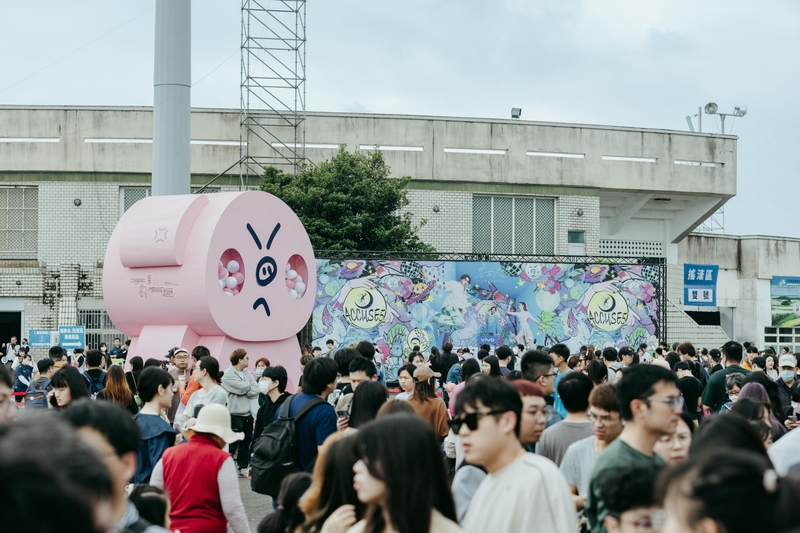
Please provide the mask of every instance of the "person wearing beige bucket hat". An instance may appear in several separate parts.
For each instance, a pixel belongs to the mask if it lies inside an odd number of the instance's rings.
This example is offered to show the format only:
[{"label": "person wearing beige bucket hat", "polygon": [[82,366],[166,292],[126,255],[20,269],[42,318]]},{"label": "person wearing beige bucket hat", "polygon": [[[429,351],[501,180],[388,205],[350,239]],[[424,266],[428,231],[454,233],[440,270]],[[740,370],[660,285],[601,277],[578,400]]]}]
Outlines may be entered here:
[{"label": "person wearing beige bucket hat", "polygon": [[424,419],[432,426],[438,437],[440,442],[449,434],[449,413],[443,400],[437,397],[434,388],[434,378],[441,377],[440,373],[434,371],[425,364],[414,369],[413,377],[415,384],[414,394],[408,400],[409,405],[413,408],[418,415]]},{"label": "person wearing beige bucket hat", "polygon": [[218,404],[210,404],[202,407],[196,418],[196,423],[184,433],[190,440],[185,444],[167,449],[153,471],[150,484],[163,489],[170,494],[172,507],[170,513],[171,527],[184,532],[225,533],[229,523],[235,533],[250,532],[249,524],[240,493],[236,467],[231,455],[222,449],[227,444],[241,440],[244,434],[232,431],[230,415],[226,407]]}]

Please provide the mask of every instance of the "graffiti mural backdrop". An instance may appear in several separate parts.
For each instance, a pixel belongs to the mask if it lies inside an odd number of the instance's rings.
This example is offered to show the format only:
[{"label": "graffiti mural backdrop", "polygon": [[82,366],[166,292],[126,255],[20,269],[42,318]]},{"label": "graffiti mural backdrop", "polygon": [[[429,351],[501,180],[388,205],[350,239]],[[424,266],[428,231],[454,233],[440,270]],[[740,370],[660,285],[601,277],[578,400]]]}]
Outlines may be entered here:
[{"label": "graffiti mural backdrop", "polygon": [[528,346],[564,343],[576,354],[582,345],[615,346],[657,345],[659,335],[659,265],[641,265],[389,260],[356,259],[340,260],[317,259],[318,288],[312,320],[313,344],[323,346],[326,339],[333,339],[338,347],[370,339],[378,345],[377,362],[381,363],[388,379],[395,379],[397,369],[413,346],[418,345],[425,351],[449,341],[455,346],[501,345],[522,344]]}]

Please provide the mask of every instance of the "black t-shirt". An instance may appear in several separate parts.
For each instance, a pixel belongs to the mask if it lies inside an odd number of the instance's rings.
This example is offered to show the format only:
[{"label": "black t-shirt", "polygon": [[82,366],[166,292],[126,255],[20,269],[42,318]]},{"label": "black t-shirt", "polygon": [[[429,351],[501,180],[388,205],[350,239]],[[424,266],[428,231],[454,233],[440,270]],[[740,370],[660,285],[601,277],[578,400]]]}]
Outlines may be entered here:
[{"label": "black t-shirt", "polygon": [[684,409],[693,419],[699,419],[698,410],[698,399],[701,397],[703,389],[701,382],[696,378],[692,376],[687,376],[678,380],[678,387],[682,394],[685,402]]}]

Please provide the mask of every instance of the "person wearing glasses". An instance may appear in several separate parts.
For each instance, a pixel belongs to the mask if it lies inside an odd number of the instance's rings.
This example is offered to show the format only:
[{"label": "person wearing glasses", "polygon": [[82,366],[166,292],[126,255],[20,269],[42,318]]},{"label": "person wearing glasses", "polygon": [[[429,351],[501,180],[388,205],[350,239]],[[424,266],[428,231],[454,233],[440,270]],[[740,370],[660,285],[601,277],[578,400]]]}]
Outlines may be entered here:
[{"label": "person wearing glasses", "polygon": [[612,442],[598,458],[593,471],[585,511],[592,533],[607,533],[603,522],[609,511],[601,496],[600,487],[605,477],[615,469],[636,464],[651,465],[659,469],[666,464],[664,459],[653,451],[656,442],[664,435],[670,435],[675,431],[683,409],[683,399],[677,386],[677,377],[673,372],[654,365],[635,365],[624,369],[624,378],[615,386],[620,409],[620,414],[625,424],[619,438]]},{"label": "person wearing glasses", "polygon": [[482,379],[468,385],[458,396],[456,408],[457,416],[451,422],[451,427],[460,437],[467,463],[482,466],[488,474],[480,484],[472,499],[461,526],[468,532],[516,533],[522,531],[535,531],[539,533],[558,533],[576,530],[575,507],[566,481],[552,461],[526,451],[519,442],[523,401],[516,389],[505,380]]},{"label": "person wearing glasses", "polygon": [[532,382],[540,387],[545,395],[547,403],[546,409],[547,415],[547,426],[548,428],[563,420],[563,417],[555,411],[553,403],[553,394],[555,391],[555,384],[558,373],[555,368],[553,360],[546,352],[539,350],[530,350],[525,352],[521,359],[520,368],[524,378]]},{"label": "person wearing glasses", "polygon": [[592,471],[599,455],[622,433],[623,425],[619,411],[619,406],[614,385],[603,384],[594,388],[589,396],[589,409],[585,416],[590,422],[594,435],[578,441],[569,446],[560,464],[560,470],[569,484],[577,510],[583,511],[589,489]]},{"label": "person wearing glasses", "polygon": [[610,511],[603,521],[608,533],[659,533],[665,518],[665,514],[661,508],[655,493],[655,488],[658,472],[657,468],[647,465],[631,465],[612,472],[606,477],[601,486],[601,494]]}]

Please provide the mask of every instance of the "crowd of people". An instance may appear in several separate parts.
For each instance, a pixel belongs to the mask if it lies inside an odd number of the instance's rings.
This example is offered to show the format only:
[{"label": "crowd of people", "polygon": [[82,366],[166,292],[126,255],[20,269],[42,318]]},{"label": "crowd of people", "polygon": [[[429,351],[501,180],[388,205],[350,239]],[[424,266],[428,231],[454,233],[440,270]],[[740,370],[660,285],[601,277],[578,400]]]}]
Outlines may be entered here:
[{"label": "crowd of people", "polygon": [[415,346],[397,373],[398,383],[387,383],[375,362],[375,347],[369,340],[337,349],[332,341],[302,354],[300,387],[293,392],[287,369],[262,358],[252,362],[244,349],[213,355],[206,347],[174,348],[163,358],[130,357],[120,366],[120,342],[114,356],[100,349],[67,353],[57,346],[34,365],[27,350],[14,351],[15,367],[0,366],[0,515],[8,531],[225,533],[251,531],[239,484],[243,477],[273,510],[259,520],[258,533],[464,532],[659,532],[778,533],[800,531],[800,384],[797,356],[730,341],[719,349],[696,349],[691,343],[599,349],[588,345],[575,355],[563,344],[526,350],[523,345],[455,349],[449,342],[426,353]]}]

